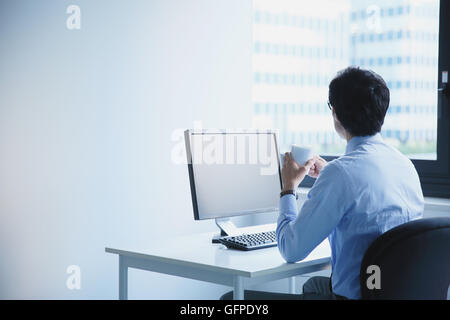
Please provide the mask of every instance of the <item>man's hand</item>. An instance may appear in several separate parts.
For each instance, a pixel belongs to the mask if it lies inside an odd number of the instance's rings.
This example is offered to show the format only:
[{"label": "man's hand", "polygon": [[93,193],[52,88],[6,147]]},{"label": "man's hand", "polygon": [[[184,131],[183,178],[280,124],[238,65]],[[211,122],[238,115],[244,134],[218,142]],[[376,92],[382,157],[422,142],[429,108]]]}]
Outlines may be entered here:
[{"label": "man's hand", "polygon": [[306,175],[314,165],[314,158],[309,160],[302,166],[298,165],[293,158],[290,152],[286,152],[284,156],[282,172],[281,171],[283,187],[283,191],[290,190],[297,190],[298,185],[300,184]]},{"label": "man's hand", "polygon": [[314,159],[314,164],[311,168],[308,174],[309,176],[313,178],[317,178],[319,175],[322,169],[327,165],[327,161],[320,157],[321,156],[316,155],[313,159]]}]

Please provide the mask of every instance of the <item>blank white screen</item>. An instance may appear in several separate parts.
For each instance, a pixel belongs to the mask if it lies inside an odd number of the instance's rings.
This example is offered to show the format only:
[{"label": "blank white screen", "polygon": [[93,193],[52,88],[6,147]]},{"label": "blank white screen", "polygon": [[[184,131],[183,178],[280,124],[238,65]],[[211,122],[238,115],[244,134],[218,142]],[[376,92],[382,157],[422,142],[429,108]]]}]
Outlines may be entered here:
[{"label": "blank white screen", "polygon": [[275,141],[275,135],[271,133],[256,133],[234,134],[229,133],[225,134],[191,134],[191,143],[192,161],[198,209],[199,219],[206,219],[231,216],[259,212],[272,212],[278,210],[279,193],[281,189],[279,171],[278,152]]}]

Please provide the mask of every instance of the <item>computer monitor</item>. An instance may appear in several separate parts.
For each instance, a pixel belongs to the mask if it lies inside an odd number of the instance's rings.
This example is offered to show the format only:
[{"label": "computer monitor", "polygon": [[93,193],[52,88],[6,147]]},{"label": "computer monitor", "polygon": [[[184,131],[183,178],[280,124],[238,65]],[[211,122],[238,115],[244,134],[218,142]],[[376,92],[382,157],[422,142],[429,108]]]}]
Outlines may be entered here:
[{"label": "computer monitor", "polygon": [[195,220],[217,219],[228,217],[258,213],[277,212],[281,185],[280,157],[277,142],[276,132],[270,131],[233,132],[217,131],[201,131],[185,130],[186,151],[194,215]]}]

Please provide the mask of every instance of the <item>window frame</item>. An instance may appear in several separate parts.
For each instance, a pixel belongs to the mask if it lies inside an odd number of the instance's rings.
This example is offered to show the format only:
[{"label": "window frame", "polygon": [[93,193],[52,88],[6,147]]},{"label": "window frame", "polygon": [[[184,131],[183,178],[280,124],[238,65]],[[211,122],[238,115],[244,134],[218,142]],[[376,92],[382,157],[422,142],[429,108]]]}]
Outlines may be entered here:
[{"label": "window frame", "polygon": [[[450,155],[449,151],[450,137],[450,98],[445,96],[442,92],[439,92],[437,106],[438,117],[437,132],[437,160],[419,160],[411,159],[419,175],[420,180],[424,196],[450,198]],[[450,19],[446,18],[450,16],[450,1],[446,1],[440,0],[439,40],[438,73],[438,88],[442,88],[442,71],[450,71]],[[315,179],[308,177],[300,184],[300,187],[311,187],[314,183]],[[338,157],[326,156],[322,156],[325,160],[330,161]]]}]

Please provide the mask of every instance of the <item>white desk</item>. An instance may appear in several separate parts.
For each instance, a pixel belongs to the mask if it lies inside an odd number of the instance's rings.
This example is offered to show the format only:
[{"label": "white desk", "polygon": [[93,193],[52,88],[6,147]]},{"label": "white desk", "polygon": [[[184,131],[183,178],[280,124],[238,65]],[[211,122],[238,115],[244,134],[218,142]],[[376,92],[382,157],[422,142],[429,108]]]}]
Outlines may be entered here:
[{"label": "white desk", "polygon": [[[289,292],[294,294],[295,286],[294,277],[298,275],[323,270],[329,268],[330,260],[330,249],[328,239],[323,242],[306,258],[300,262],[293,264],[285,263],[279,252],[277,247],[248,251],[240,251],[227,248],[220,244],[211,244],[214,233],[206,233],[167,240],[148,246],[143,245],[135,248],[121,249],[106,247],[106,252],[119,255],[119,299],[123,300],[128,298],[128,268],[134,268],[225,285],[233,287],[234,291],[234,299],[243,299],[244,287],[283,278],[289,278]],[[244,229],[251,233],[252,227]],[[267,225],[268,230],[274,225]]]}]

